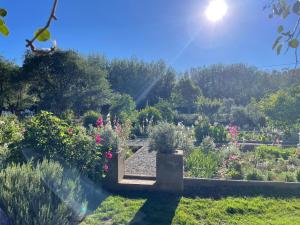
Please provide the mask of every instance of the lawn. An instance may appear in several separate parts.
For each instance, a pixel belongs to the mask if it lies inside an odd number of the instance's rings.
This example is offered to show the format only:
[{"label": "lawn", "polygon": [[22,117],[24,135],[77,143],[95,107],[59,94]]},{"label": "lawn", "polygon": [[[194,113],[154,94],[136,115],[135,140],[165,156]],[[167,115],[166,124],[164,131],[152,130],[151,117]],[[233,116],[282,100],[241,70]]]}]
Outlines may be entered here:
[{"label": "lawn", "polygon": [[283,199],[279,198],[251,197],[244,198],[236,197],[229,197],[217,199],[190,197],[179,197],[159,194],[153,195],[133,196],[126,196],[112,195],[102,202],[98,209],[84,220],[80,225],[95,225],[128,224],[155,225],[161,225],[174,224],[178,225],[189,224],[248,224],[276,224],[293,225],[300,224],[300,199],[292,198],[287,198]]}]

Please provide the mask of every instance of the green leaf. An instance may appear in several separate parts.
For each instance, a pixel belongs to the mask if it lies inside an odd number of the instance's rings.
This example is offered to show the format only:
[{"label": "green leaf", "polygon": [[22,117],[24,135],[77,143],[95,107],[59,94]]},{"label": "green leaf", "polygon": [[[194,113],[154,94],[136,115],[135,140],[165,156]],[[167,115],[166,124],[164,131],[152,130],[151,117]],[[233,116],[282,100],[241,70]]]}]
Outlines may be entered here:
[{"label": "green leaf", "polygon": [[0,34],[1,32],[4,36],[8,36],[9,34],[9,30],[2,19],[0,19]]},{"label": "green leaf", "polygon": [[299,45],[299,41],[296,39],[291,39],[293,40],[289,41],[289,46],[292,48],[297,48]]},{"label": "green leaf", "polygon": [[277,38],[274,43],[272,47],[273,51],[275,49],[279,42],[282,38],[282,36],[281,36],[277,37]]},{"label": "green leaf", "polygon": [[0,16],[5,17],[7,15],[7,11],[5,9],[1,8],[0,9]]},{"label": "green leaf", "polygon": [[300,15],[300,2],[298,1],[296,1],[293,6],[293,12],[296,14]]},{"label": "green leaf", "polygon": [[276,51],[277,55],[280,55],[282,47],[282,44],[281,44],[277,46]]},{"label": "green leaf", "polygon": [[[51,37],[50,33],[47,29],[43,31],[37,38],[37,40],[43,42],[48,41]],[[43,29],[39,29],[35,32],[35,36],[36,35]]]},{"label": "green leaf", "polygon": [[284,27],[281,25],[280,25],[277,30],[279,34],[280,33],[284,30]]}]

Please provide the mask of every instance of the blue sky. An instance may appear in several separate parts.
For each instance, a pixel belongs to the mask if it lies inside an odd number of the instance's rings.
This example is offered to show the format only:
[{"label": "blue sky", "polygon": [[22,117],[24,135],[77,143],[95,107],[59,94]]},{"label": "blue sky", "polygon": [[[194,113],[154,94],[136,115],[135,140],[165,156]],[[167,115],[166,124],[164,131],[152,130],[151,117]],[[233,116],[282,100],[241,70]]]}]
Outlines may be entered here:
[{"label": "blue sky", "polygon": [[[271,47],[276,37],[276,31],[280,21],[276,19],[268,20],[268,12],[262,10],[265,0],[227,0],[228,12],[222,21],[214,24],[206,19],[204,12],[209,0],[76,0],[60,0],[57,11],[58,21],[54,22],[51,27],[52,38],[57,40],[58,47],[65,49],[74,49],[84,54],[103,54],[110,58],[126,58],[135,57],[148,61],[162,59],[179,71],[183,71],[191,67],[208,65],[218,63],[228,64],[233,63],[243,63],[263,69],[279,69],[286,66],[270,67],[273,65],[293,63],[295,60],[292,52],[278,56],[272,51]],[[52,5],[52,0],[2,0],[0,5],[9,11],[5,21],[11,31],[10,37],[6,38],[0,36],[0,54],[18,63],[22,62],[25,49],[25,39],[32,37],[35,30],[43,26],[47,19]],[[288,20],[288,26],[293,25]]]}]

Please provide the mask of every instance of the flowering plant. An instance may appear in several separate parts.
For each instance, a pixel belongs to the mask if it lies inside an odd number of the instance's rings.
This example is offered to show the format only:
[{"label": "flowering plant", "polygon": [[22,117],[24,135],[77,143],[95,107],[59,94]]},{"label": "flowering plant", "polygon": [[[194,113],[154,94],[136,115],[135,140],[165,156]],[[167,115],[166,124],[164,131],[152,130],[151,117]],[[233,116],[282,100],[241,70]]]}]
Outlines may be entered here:
[{"label": "flowering plant", "polygon": [[109,162],[113,157],[113,152],[117,152],[122,144],[125,144],[126,138],[123,137],[123,132],[121,124],[115,119],[112,124],[110,120],[110,116],[108,113],[107,118],[105,122],[101,116],[100,116],[96,122],[96,127],[91,134],[94,136],[95,140],[95,151],[99,161],[101,162],[102,177],[106,177],[107,174],[109,170]]}]

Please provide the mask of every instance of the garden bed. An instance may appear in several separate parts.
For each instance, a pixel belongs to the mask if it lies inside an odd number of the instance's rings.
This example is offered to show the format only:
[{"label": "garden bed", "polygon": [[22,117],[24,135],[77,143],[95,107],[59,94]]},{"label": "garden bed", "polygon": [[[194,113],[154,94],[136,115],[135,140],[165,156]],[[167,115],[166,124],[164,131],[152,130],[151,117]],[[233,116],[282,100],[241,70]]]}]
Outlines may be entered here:
[{"label": "garden bed", "polygon": [[202,146],[199,148],[192,151],[186,158],[185,171],[185,176],[200,178],[210,178],[236,180],[250,180],[271,181],[294,182],[300,181],[300,150],[296,148],[283,148],[275,146],[270,146],[264,145],[256,146],[253,150],[245,151],[241,151],[238,146],[232,145],[228,145],[220,148],[215,148]]}]

